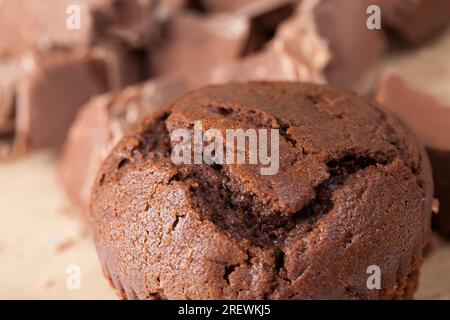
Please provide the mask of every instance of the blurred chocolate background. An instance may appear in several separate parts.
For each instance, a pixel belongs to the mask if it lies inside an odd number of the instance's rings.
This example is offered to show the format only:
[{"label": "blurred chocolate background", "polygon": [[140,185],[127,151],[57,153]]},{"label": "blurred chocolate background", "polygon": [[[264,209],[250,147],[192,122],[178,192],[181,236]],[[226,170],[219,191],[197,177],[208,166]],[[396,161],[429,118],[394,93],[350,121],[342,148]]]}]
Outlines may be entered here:
[{"label": "blurred chocolate background", "polygon": [[[295,80],[336,84],[371,96],[402,118],[427,146],[433,166],[436,192],[434,226],[436,231],[424,268],[416,298],[429,299],[450,299],[450,245],[447,241],[450,235],[450,1],[444,0],[80,0],[0,0],[0,210],[2,217],[0,228],[0,299],[32,298],[116,299],[115,294],[102,275],[87,225],[90,189],[100,164],[128,129],[148,114],[190,90],[212,83],[257,80]],[[381,29],[368,29],[366,22],[372,13],[367,11],[372,4],[381,8]],[[81,287],[72,291],[67,284],[69,266],[79,266],[81,273]]]}]

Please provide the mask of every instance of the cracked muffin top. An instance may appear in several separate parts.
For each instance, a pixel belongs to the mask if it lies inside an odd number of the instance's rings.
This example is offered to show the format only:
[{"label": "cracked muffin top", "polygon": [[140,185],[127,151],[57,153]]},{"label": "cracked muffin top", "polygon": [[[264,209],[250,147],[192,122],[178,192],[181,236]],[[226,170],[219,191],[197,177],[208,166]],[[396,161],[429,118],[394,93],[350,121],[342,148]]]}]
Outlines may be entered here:
[{"label": "cracked muffin top", "polygon": [[[93,190],[91,214],[97,248],[105,273],[122,298],[137,299],[334,299],[410,298],[415,288],[422,259],[422,251],[430,234],[432,184],[428,160],[419,142],[399,121],[368,99],[330,86],[289,82],[255,82],[206,87],[185,96],[148,118],[130,132],[117,146],[102,166]],[[226,129],[276,129],[279,133],[279,169],[275,175],[260,175],[260,165],[242,164],[174,164],[171,154],[176,142],[171,138],[176,129],[192,129],[197,121],[202,121],[202,130],[215,129],[225,133]],[[368,266],[378,266],[382,275],[381,289],[368,289]]]}]

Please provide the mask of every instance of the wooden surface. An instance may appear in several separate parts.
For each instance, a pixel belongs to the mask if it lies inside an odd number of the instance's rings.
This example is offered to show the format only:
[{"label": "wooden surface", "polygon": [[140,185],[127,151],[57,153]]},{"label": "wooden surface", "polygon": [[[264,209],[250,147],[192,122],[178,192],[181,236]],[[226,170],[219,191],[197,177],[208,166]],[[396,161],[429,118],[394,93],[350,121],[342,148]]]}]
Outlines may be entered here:
[{"label": "wooden surface", "polygon": [[[96,253],[89,234],[80,222],[75,211],[70,206],[58,184],[55,172],[55,158],[48,154],[36,154],[17,161],[0,164],[0,206],[2,221],[0,225],[0,299],[115,299],[117,298],[102,274]],[[416,295],[417,299],[450,299],[450,244],[446,244],[435,238],[435,248],[427,258],[422,274],[420,287]],[[67,285],[68,275],[67,268],[74,265],[79,266],[81,273],[81,286],[79,290],[70,290]]]}]

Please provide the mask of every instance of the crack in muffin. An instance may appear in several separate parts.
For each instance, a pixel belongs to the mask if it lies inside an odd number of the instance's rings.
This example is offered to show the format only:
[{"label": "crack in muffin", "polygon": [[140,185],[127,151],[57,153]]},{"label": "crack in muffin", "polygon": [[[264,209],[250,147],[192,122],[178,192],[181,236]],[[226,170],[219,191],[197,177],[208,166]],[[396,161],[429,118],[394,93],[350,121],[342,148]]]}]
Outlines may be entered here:
[{"label": "crack in muffin", "polygon": [[[91,214],[97,248],[105,273],[122,298],[135,299],[394,299],[411,298],[416,286],[422,259],[422,251],[430,236],[432,184],[428,160],[419,142],[396,118],[382,110],[371,100],[330,86],[289,82],[256,82],[206,87],[185,96],[148,118],[129,133],[114,150],[102,166],[93,190]],[[194,127],[194,121],[201,121],[204,129],[280,129],[280,168],[278,174],[271,176],[260,175],[259,166],[246,164],[176,165],[171,161],[171,152],[174,145],[170,138],[175,129]],[[382,290],[367,289],[367,269],[372,264],[381,268]]]}]

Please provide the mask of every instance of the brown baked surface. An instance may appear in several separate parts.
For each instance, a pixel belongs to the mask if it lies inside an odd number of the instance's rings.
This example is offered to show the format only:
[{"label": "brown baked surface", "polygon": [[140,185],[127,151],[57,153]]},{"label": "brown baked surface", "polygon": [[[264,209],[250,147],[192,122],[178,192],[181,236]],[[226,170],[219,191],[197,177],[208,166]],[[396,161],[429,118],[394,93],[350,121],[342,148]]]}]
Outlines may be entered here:
[{"label": "brown baked surface", "polygon": [[[394,118],[380,111],[373,102],[349,92],[336,90],[329,86],[294,83],[260,83],[209,86],[182,98],[165,111],[150,117],[122,140],[103,165],[93,190],[92,209],[96,244],[105,272],[123,299],[236,299],[411,298],[422,261],[422,251],[430,236],[431,196],[432,192],[429,163],[423,149],[413,136]],[[206,165],[175,166],[170,159],[170,132],[178,128],[188,128],[201,118],[204,128],[280,128],[280,172],[273,176],[260,176],[257,166],[245,165],[210,166]],[[382,290],[367,290],[367,266],[374,264],[381,268],[383,279]]]}]

